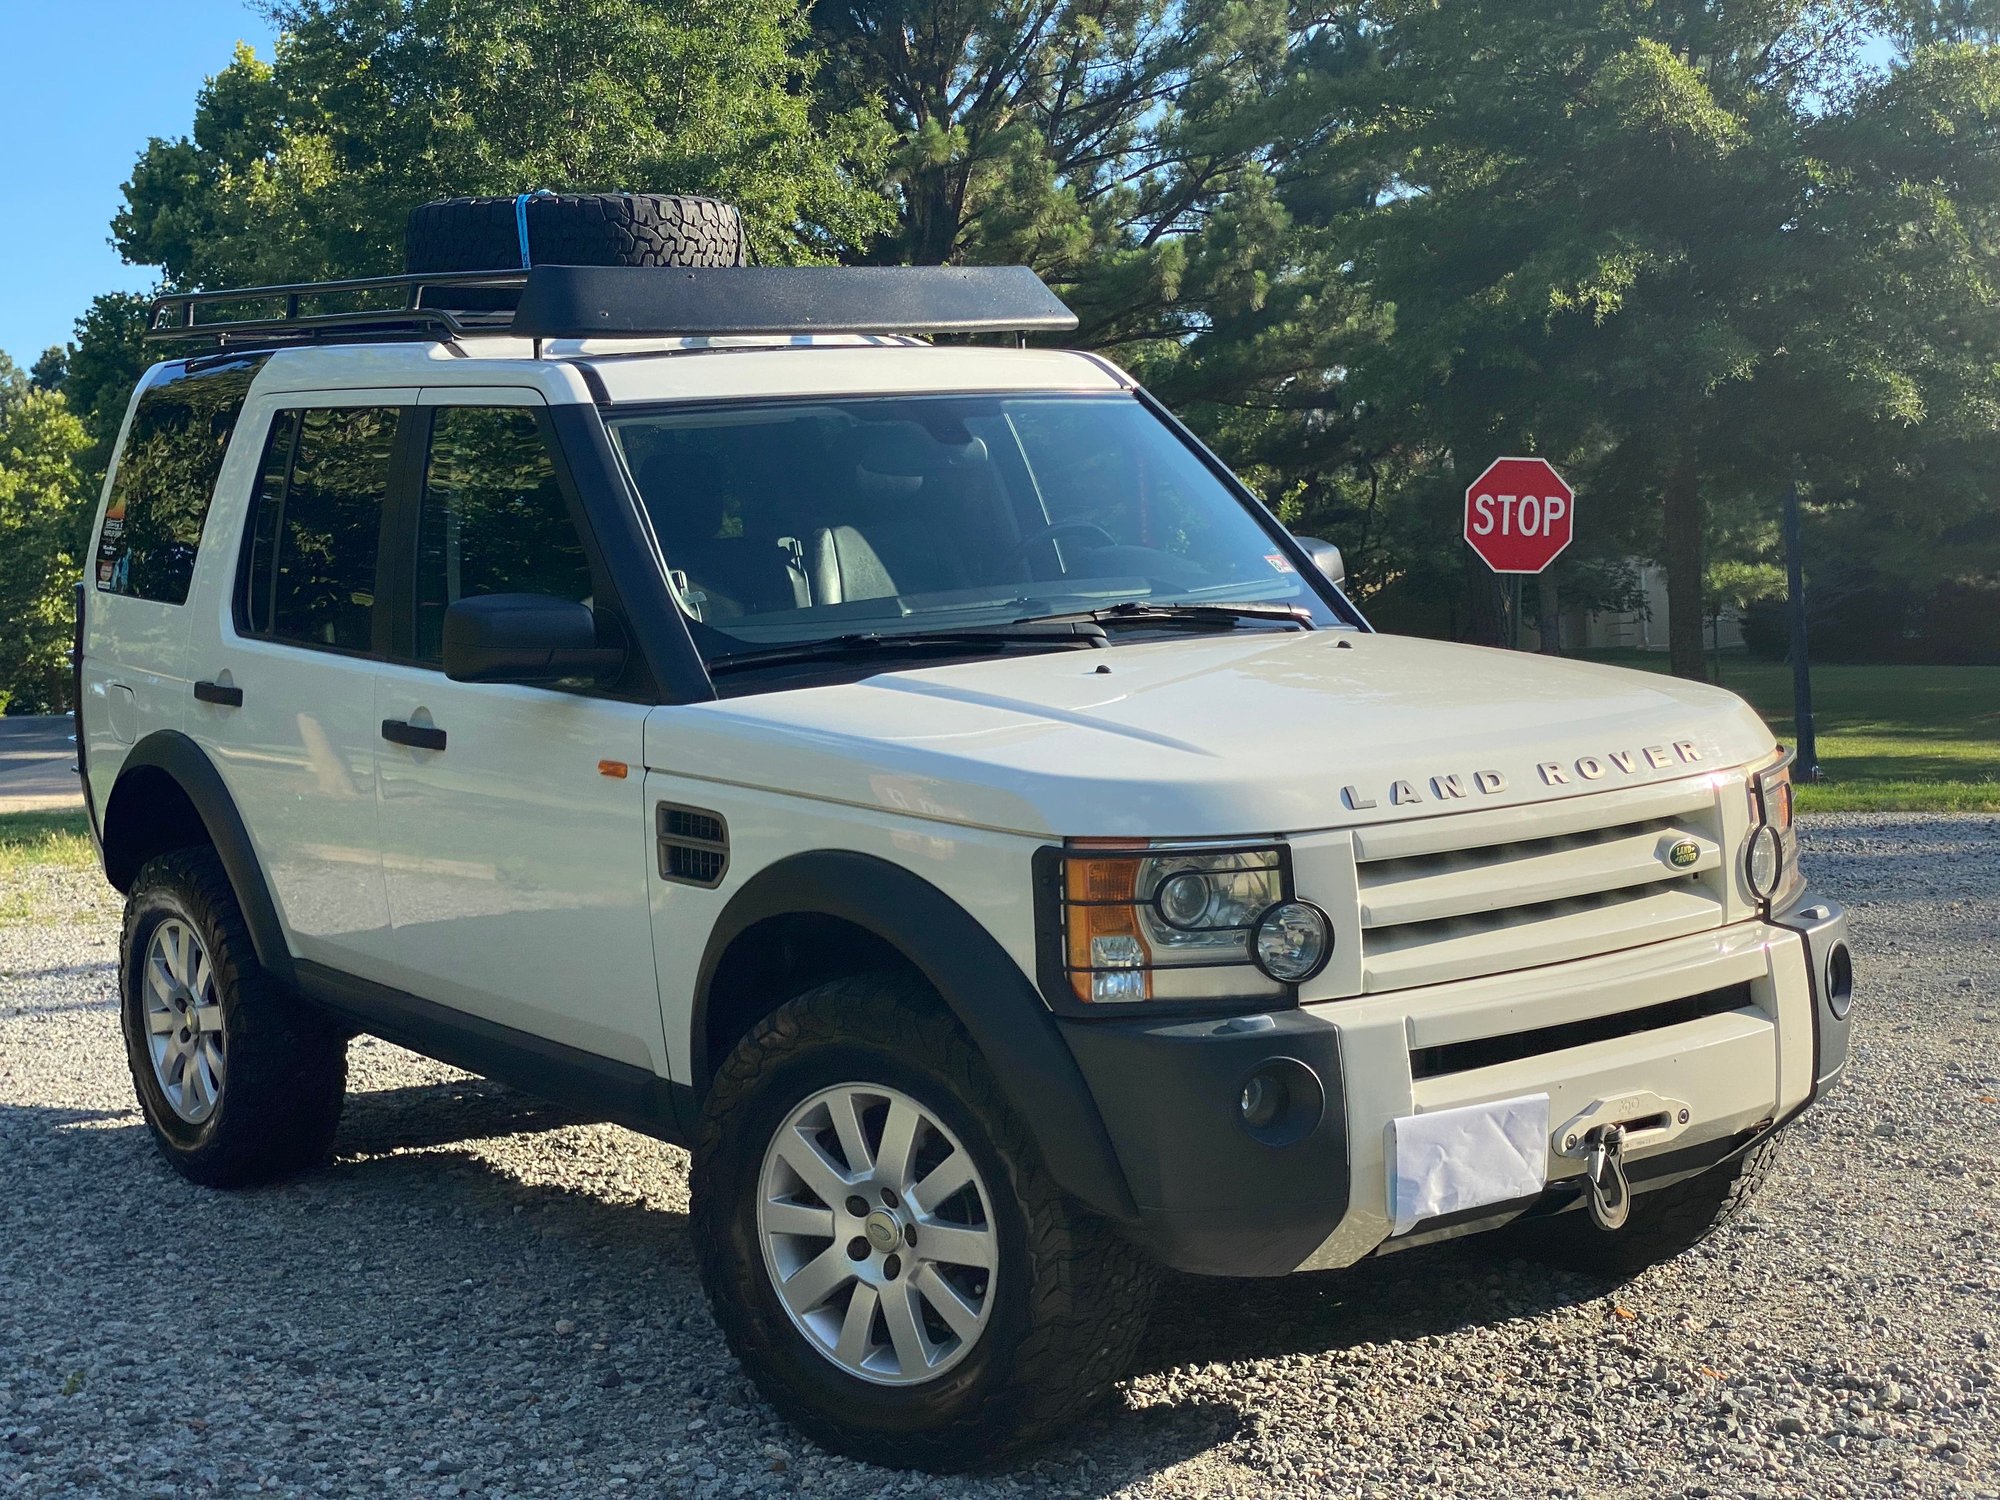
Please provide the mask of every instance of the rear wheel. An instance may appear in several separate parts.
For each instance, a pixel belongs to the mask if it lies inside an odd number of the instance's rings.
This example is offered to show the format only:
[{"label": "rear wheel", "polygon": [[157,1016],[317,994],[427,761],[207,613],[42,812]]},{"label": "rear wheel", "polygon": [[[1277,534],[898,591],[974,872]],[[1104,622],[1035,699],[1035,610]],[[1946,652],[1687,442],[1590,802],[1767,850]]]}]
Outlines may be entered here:
[{"label": "rear wheel", "polygon": [[146,1122],[160,1154],[183,1176],[208,1186],[235,1187],[270,1181],[316,1165],[329,1154],[345,1090],[345,1036],[272,979],[258,961],[230,883],[212,848],[190,848],[159,856],[140,869],[128,898],[121,954],[121,1014],[130,1070]]},{"label": "rear wheel", "polygon": [[731,1348],[770,1401],[818,1443],[874,1462],[947,1471],[977,1466],[1059,1429],[1112,1389],[1142,1333],[1151,1277],[1136,1250],[1057,1189],[968,1039],[924,986],[902,976],[870,976],[827,984],[785,1005],[734,1048],[706,1098],[693,1169],[694,1237],[705,1285]]},{"label": "rear wheel", "polygon": [[1740,1213],[1768,1177],[1779,1158],[1781,1136],[1773,1134],[1733,1160],[1687,1180],[1633,1197],[1628,1221],[1616,1231],[1603,1231],[1581,1210],[1518,1224],[1508,1231],[1518,1249],[1548,1263],[1595,1278],[1623,1281],[1695,1247]]}]

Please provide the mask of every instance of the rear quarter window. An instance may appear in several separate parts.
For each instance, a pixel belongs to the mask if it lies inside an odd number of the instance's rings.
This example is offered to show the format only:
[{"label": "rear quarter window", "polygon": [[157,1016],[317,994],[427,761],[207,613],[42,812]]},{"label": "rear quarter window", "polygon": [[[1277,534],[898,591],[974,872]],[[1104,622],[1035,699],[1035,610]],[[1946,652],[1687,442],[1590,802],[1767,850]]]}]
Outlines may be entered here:
[{"label": "rear quarter window", "polygon": [[94,563],[96,586],[101,591],[176,605],[185,603],[207,512],[221,467],[250,386],[265,357],[193,363],[162,374],[141,396],[118,460]]}]

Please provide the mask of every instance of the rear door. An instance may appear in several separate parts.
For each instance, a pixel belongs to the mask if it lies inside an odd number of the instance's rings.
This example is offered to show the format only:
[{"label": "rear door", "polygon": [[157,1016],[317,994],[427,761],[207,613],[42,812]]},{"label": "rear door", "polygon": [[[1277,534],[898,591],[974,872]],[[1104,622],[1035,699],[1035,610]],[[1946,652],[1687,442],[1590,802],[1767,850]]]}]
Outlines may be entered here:
[{"label": "rear door", "polygon": [[261,446],[237,545],[205,550],[204,595],[214,603],[194,624],[189,645],[190,697],[185,727],[217,764],[243,818],[298,957],[382,982],[389,972],[390,931],[378,849],[375,671],[389,640],[390,615],[382,605],[388,499],[418,394],[410,389],[283,394],[251,403]]},{"label": "rear door", "polygon": [[540,396],[523,389],[454,388],[423,391],[419,419],[425,426],[398,544],[398,652],[379,672],[377,696],[384,869],[401,987],[474,1016],[652,1070],[660,1058],[661,1028],[648,905],[650,838],[643,801],[642,733],[647,704],[584,691],[450,681],[442,671],[442,623],[450,602],[486,593],[541,593],[596,605],[610,586],[588,542],[582,509],[561,462]]}]

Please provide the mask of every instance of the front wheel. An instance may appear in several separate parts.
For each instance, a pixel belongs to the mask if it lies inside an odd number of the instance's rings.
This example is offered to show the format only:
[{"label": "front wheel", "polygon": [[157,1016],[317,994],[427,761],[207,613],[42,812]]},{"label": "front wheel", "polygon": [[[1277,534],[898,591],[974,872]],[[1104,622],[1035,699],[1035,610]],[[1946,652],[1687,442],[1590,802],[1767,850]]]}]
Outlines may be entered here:
[{"label": "front wheel", "polygon": [[693,1233],[704,1282],[722,1329],[746,1370],[781,1413],[824,1446],[878,1463],[948,1471],[982,1465],[1075,1419],[1123,1374],[1143,1328],[1150,1278],[1138,1251],[1058,1190],[966,1036],[921,983],[897,976],[869,976],[827,984],[787,1004],[753,1030],[725,1061],[705,1101],[693,1172]]}]

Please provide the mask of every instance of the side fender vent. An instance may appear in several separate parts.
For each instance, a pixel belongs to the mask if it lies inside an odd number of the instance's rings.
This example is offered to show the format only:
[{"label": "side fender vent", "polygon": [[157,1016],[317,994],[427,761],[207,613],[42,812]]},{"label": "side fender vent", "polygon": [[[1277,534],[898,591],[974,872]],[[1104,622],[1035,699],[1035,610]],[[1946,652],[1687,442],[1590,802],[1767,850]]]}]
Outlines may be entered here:
[{"label": "side fender vent", "polygon": [[663,802],[657,805],[656,819],[659,872],[663,880],[712,889],[720,884],[728,868],[728,836],[725,822],[719,815],[705,810]]}]

